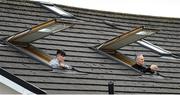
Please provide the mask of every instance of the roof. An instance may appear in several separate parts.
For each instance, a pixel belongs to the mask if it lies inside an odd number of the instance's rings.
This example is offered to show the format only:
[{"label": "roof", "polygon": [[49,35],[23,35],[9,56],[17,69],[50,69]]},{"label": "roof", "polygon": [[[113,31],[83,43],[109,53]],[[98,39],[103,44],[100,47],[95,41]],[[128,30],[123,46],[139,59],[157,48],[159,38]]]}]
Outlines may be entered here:
[{"label": "roof", "polygon": [[[36,86],[50,94],[59,94],[63,93],[70,94],[90,93],[99,94],[107,93],[107,83],[110,81],[114,81],[115,85],[115,93],[144,93],[163,94],[167,93],[176,94],[180,94],[180,65],[178,60],[173,60],[161,59],[159,55],[148,49],[136,43],[133,43],[120,49],[119,51],[124,54],[133,59],[137,52],[142,52],[145,57],[145,61],[147,65],[153,64],[157,64],[160,68],[160,73],[167,78],[163,79],[150,78],[139,76],[139,73],[121,63],[109,58],[90,48],[100,44],[122,33],[127,32],[138,26],[145,26],[151,29],[157,29],[161,31],[145,39],[157,45],[174,53],[180,53],[180,19],[147,16],[126,14],[92,10],[70,7],[59,5],[58,6],[76,17],[72,19],[67,19],[70,21],[77,21],[73,27],[63,31],[64,32],[59,32],[34,42],[33,45],[53,56],[55,55],[55,50],[60,48],[65,50],[67,52],[66,63],[75,67],[80,70],[88,73],[88,75],[64,74],[52,73],[49,67],[40,63],[28,56],[6,45],[0,45],[0,66],[8,72],[14,75],[19,78],[24,80],[29,83]],[[41,23],[53,18],[62,19],[61,17],[54,13],[33,2],[29,1],[21,0],[2,0],[0,3],[0,38],[2,39],[13,34],[23,31],[30,28],[34,25]],[[116,29],[104,23],[104,19],[110,21],[116,24],[119,29]]]}]

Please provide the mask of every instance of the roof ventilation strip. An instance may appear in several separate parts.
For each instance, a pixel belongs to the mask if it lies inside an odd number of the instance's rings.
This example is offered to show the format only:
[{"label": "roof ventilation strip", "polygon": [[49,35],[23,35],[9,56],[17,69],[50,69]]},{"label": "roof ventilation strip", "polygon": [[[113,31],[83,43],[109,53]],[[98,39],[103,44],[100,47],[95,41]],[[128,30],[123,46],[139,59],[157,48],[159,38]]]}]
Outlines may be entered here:
[{"label": "roof ventilation strip", "polygon": [[39,1],[40,5],[54,12],[62,17],[68,18],[72,18],[75,17],[71,14],[65,11],[59,7],[55,6],[57,5],[51,4],[53,3]]},{"label": "roof ventilation strip", "polygon": [[58,21],[54,19],[55,20],[50,20],[46,22],[45,22],[33,27],[32,28],[16,34],[7,38],[4,42],[9,45],[15,48],[31,57],[32,57],[37,60],[43,63],[48,64],[51,59],[51,57],[49,55],[42,51],[37,48],[31,44],[32,42],[47,36],[54,33],[61,31],[68,28],[72,26],[72,24],[68,22],[64,21]]},{"label": "roof ventilation strip", "polygon": [[103,52],[105,55],[105,53],[112,58],[117,60],[129,66],[133,65],[134,63],[135,65],[135,61],[132,59],[128,57],[127,57],[116,50],[118,49],[125,46],[137,41],[138,40],[142,39],[155,33],[155,31],[151,31],[146,29],[143,27],[139,27],[135,29],[134,29],[131,31],[123,34],[119,36],[115,37],[114,38],[109,40],[110,41],[105,42],[102,44],[96,47],[97,50],[102,50],[99,52]]}]

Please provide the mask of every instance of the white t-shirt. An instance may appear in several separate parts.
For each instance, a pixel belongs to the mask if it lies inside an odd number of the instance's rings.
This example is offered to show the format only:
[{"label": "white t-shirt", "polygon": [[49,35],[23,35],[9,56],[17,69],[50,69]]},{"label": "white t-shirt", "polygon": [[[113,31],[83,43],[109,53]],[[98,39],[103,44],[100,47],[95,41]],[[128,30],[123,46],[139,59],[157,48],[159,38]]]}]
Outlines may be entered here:
[{"label": "white t-shirt", "polygon": [[55,58],[50,61],[50,66],[53,68],[59,68],[60,66],[60,65],[59,61]]},{"label": "white t-shirt", "polygon": [[[50,61],[50,66],[53,68],[60,68],[60,64],[58,60],[55,58]],[[66,64],[64,64],[64,68],[68,69],[72,69],[72,67]]]}]

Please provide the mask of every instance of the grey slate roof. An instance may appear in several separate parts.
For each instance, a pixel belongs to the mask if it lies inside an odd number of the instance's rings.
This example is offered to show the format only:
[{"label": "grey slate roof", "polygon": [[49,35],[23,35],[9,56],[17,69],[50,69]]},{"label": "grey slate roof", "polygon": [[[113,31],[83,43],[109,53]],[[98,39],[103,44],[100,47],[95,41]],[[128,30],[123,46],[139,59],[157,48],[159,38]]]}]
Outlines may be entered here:
[{"label": "grey slate roof", "polygon": [[[8,46],[0,46],[0,66],[9,72],[22,79],[34,85],[47,92],[52,94],[57,93],[69,93],[73,94],[82,93],[94,93],[96,94],[107,93],[107,83],[111,80],[115,82],[115,93],[155,93],[162,94],[169,93],[180,94],[180,62],[176,60],[159,59],[159,55],[143,47],[136,43],[131,44],[120,49],[119,51],[134,59],[136,52],[141,52],[145,55],[145,59],[147,66],[153,63],[158,65],[160,68],[160,73],[166,77],[165,79],[145,78],[141,76],[135,71],[124,65],[111,59],[104,55],[99,54],[98,52],[93,50],[88,47],[92,47],[102,43],[124,32],[128,32],[135,27],[140,26],[145,26],[151,29],[158,29],[161,31],[156,34],[145,39],[157,45],[162,47],[175,53],[180,53],[180,19],[134,15],[99,11],[76,8],[59,5],[59,7],[73,14],[76,18],[71,20],[80,21],[76,25],[71,28],[39,40],[32,44],[53,56],[54,56],[56,48],[64,49],[67,52],[66,63],[90,74],[87,75],[77,75],[59,74],[50,72],[50,68],[38,62],[14,49]],[[54,18],[61,19],[59,16],[35,3],[30,1],[18,0],[0,0],[0,39],[11,35],[15,33],[20,32],[40,23],[48,20]],[[114,22],[122,30],[115,29],[107,25],[102,21],[106,20]]]}]

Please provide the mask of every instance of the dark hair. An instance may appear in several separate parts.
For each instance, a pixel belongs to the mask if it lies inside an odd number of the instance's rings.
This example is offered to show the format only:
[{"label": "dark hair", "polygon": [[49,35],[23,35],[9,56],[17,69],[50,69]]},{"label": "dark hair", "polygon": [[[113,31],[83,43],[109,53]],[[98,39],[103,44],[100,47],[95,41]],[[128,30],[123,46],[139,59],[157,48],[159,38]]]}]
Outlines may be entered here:
[{"label": "dark hair", "polygon": [[56,55],[60,54],[62,56],[66,56],[66,54],[64,50],[60,50],[58,49],[56,53]]}]

